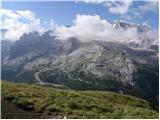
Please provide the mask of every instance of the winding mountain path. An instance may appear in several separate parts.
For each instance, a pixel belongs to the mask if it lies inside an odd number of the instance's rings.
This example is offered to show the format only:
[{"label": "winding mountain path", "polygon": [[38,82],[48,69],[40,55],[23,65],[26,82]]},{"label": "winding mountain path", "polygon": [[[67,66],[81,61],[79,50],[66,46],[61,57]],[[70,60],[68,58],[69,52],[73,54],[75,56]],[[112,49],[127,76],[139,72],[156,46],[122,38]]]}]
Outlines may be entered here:
[{"label": "winding mountain path", "polygon": [[48,70],[47,68],[42,68],[44,69],[41,69],[37,72],[34,74],[35,78],[39,84],[46,84],[40,79],[39,74]]},{"label": "winding mountain path", "polygon": [[41,85],[50,85],[56,87],[58,87],[69,88],[63,85],[56,84],[52,83],[48,83],[44,82],[41,80],[39,74],[40,76],[40,73],[44,72],[50,69],[47,68],[43,68],[41,69],[37,72],[34,74],[36,81]]}]

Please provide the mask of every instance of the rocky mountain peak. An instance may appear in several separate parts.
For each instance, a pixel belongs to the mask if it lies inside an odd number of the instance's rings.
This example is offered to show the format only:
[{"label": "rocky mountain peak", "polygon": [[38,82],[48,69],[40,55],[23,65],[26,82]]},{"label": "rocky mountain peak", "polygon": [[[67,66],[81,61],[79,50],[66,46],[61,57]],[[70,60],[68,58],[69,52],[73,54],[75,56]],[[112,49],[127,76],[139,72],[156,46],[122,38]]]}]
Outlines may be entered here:
[{"label": "rocky mountain peak", "polygon": [[139,24],[128,22],[121,20],[115,20],[113,23],[113,27],[119,29],[124,29],[125,30],[129,28],[137,28],[137,32],[139,33],[151,30],[151,29],[148,25],[144,24]]}]

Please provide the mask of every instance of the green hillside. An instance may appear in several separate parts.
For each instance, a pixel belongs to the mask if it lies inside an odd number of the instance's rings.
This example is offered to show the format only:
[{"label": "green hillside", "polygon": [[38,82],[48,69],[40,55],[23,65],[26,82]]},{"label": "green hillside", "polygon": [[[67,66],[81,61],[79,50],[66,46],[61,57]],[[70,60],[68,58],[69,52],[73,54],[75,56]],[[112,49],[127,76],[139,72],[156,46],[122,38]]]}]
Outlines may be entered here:
[{"label": "green hillside", "polygon": [[[158,118],[158,113],[147,101],[137,98],[129,96],[119,94],[111,92],[93,91],[79,91],[64,89],[50,87],[30,84],[20,84],[3,81],[2,82],[2,101],[6,101],[15,105],[16,107],[28,112],[39,115],[38,116],[38,118],[62,118],[65,116],[68,118],[101,118],[103,119],[112,118]],[[2,110],[3,112],[3,108],[2,106]],[[3,115],[2,113],[2,117],[3,119]]]}]

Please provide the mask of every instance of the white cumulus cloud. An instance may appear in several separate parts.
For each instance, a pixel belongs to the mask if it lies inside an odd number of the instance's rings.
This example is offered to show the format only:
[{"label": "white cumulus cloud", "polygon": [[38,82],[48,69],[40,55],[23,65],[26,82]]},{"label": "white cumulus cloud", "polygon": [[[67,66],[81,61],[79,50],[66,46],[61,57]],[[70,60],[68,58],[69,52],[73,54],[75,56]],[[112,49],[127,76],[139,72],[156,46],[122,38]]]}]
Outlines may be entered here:
[{"label": "white cumulus cloud", "polygon": [[107,5],[108,8],[111,13],[120,14],[124,14],[128,12],[130,5],[132,5],[132,0],[123,0],[116,2],[112,2],[112,4]]},{"label": "white cumulus cloud", "polygon": [[[131,8],[129,12],[131,14],[126,14],[121,16],[121,18],[129,21],[134,20],[142,20],[143,18],[146,14],[146,13],[151,12],[153,13],[151,14],[157,14],[158,16],[158,10],[159,12],[158,8],[159,8],[158,4],[159,4],[158,0],[147,0],[143,2],[144,3],[136,6],[138,7]],[[149,15],[147,19],[146,17],[146,21],[151,21],[149,20],[150,18],[150,16]]]},{"label": "white cumulus cloud", "polygon": [[128,44],[133,45],[133,47],[137,46],[137,45],[142,48],[147,48],[151,45],[158,45],[158,33],[157,31],[149,30],[142,32],[138,32],[139,29],[144,30],[145,25],[140,25],[132,23],[128,23],[124,21],[121,21],[121,23],[133,25],[130,27],[125,27],[125,29],[122,28],[124,27],[120,27],[118,23],[115,20],[116,24],[111,23],[104,19],[102,19],[97,15],[92,15],[94,16],[88,15],[82,15],[78,14],[73,22],[73,25],[69,26],[58,26],[53,33],[53,36],[56,36],[58,40],[65,41],[73,37],[74,38],[76,38],[82,42],[98,41],[122,43],[123,44]]},{"label": "white cumulus cloud", "polygon": [[0,9],[2,17],[2,21],[1,25],[2,23],[1,29],[6,31],[3,33],[2,34],[2,38],[5,39],[11,40],[14,41],[19,39],[23,34],[23,33],[27,33],[37,30],[35,31],[43,32],[44,30],[42,26],[41,27],[40,19],[36,17],[34,13],[33,12],[28,10],[20,11],[14,11],[7,9],[1,9],[3,8]]},{"label": "white cumulus cloud", "polygon": [[159,2],[157,1],[156,1],[152,0],[154,1],[149,1],[147,2],[143,5],[139,6],[139,8],[140,12],[144,13],[149,11],[158,12],[158,6]]},{"label": "white cumulus cloud", "polygon": [[113,25],[106,20],[102,19],[97,15],[92,16],[90,15],[77,15],[76,20],[74,21],[72,26],[68,27],[64,26],[60,26],[55,29],[54,35],[55,35],[60,39],[65,40],[71,37],[75,37],[82,41],[82,42],[86,42],[94,40],[107,41],[125,42],[129,42],[137,40],[137,29],[133,27],[134,28],[128,28],[127,30],[121,29],[115,29]]},{"label": "white cumulus cloud", "polygon": [[79,0],[86,3],[99,4],[101,4],[108,9],[111,13],[118,14],[126,14],[128,12],[129,8],[132,4],[133,1],[131,0],[118,0],[120,1],[116,0]]}]

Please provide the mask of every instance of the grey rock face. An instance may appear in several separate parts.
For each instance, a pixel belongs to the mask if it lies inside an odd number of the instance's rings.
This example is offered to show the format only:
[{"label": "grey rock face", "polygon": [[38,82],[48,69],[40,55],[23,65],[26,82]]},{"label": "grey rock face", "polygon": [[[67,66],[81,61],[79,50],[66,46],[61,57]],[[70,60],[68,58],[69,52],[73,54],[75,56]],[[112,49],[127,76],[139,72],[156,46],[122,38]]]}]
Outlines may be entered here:
[{"label": "grey rock face", "polygon": [[125,21],[121,20],[119,21],[114,21],[113,24],[114,27],[120,29],[118,28],[127,29],[133,27],[137,28],[138,33],[142,33],[146,31],[151,30],[151,28],[150,27],[146,25],[142,25],[133,23],[129,23]]},{"label": "grey rock face", "polygon": [[[15,67],[19,67],[23,70],[37,70],[43,67],[48,67],[51,69],[57,67],[68,74],[77,70],[80,71],[88,72],[94,75],[104,78],[108,76],[113,76],[116,80],[133,85],[135,84],[134,75],[137,71],[135,66],[133,62],[137,61],[140,63],[150,63],[157,60],[156,53],[157,55],[157,48],[152,46],[151,49],[141,49],[129,47],[120,43],[105,42],[93,41],[83,43],[75,38],[70,38],[64,42],[60,40],[56,40],[54,36],[50,36],[49,31],[40,36],[37,32],[22,35],[21,40],[20,40],[13,44],[12,46],[8,47],[6,51],[4,49],[3,51],[6,55],[2,57],[2,65],[5,69],[5,66],[13,68]],[[121,22],[115,24],[124,28],[129,27],[134,25]],[[10,59],[6,60],[6,56]]]},{"label": "grey rock face", "polygon": [[2,40],[1,43],[1,53],[2,63],[4,62],[2,61],[6,61],[10,58],[9,57],[10,46],[12,46],[13,42],[5,40]]}]

